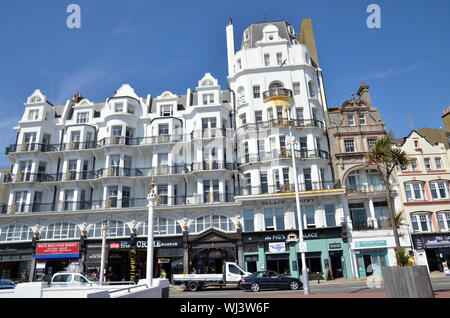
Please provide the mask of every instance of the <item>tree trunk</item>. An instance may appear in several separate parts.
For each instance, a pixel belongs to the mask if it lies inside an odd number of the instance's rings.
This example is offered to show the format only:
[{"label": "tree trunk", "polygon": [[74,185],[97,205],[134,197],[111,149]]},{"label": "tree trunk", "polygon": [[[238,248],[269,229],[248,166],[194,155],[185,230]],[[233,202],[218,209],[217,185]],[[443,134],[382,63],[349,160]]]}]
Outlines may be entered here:
[{"label": "tree trunk", "polygon": [[387,200],[390,217],[391,221],[391,225],[393,232],[396,246],[396,250],[397,250],[401,247],[398,234],[397,227],[395,223],[395,215],[391,200],[391,190],[390,185],[388,181],[389,176],[387,176],[384,181],[387,192]]}]

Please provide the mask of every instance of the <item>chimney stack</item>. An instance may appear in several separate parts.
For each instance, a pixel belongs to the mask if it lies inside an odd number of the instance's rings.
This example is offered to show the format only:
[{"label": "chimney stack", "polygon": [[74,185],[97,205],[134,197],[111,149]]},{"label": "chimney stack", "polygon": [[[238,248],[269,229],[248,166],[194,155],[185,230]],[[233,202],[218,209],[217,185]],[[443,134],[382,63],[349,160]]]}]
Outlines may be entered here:
[{"label": "chimney stack", "polygon": [[443,114],[442,116],[446,132],[450,132],[450,107],[447,107],[447,108],[443,110]]},{"label": "chimney stack", "polygon": [[369,90],[369,86],[362,82],[357,94],[359,96],[360,100],[364,101],[368,106],[373,106],[370,96]]}]

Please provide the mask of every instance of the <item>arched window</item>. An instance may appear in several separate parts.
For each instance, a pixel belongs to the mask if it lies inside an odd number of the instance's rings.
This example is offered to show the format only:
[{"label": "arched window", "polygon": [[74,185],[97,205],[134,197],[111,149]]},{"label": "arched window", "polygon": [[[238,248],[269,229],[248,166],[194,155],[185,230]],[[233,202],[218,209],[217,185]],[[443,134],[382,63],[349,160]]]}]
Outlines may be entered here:
[{"label": "arched window", "polygon": [[78,226],[72,223],[66,222],[59,222],[52,224],[48,225],[40,234],[40,239],[48,240],[57,239],[65,239],[80,238],[81,232],[78,227]]},{"label": "arched window", "polygon": [[270,83],[269,88],[269,90],[273,90],[277,88],[282,88],[284,87],[282,83],[277,81],[273,81],[275,82]]},{"label": "arched window", "polygon": [[235,225],[231,219],[225,216],[219,215],[208,215],[206,216],[202,216],[195,219],[193,223],[189,226],[189,233],[191,234],[195,233],[199,233],[212,227],[219,229],[223,231],[230,232],[235,231],[236,229]]},{"label": "arched window", "polygon": [[[154,235],[169,235],[182,234],[182,229],[179,223],[175,220],[171,218],[155,218],[154,223]],[[137,230],[136,236],[144,236],[148,235],[148,226],[147,222],[144,222]]]},{"label": "arched window", "polygon": [[246,103],[245,102],[245,92],[244,87],[240,86],[237,91],[238,99],[238,104]]},{"label": "arched window", "polygon": [[[115,237],[130,236],[131,232],[129,227],[123,222],[118,220],[110,220],[108,226],[107,237]],[[101,222],[94,224],[88,232],[87,237],[90,238],[101,238],[102,236],[102,228],[103,224],[104,223]]]},{"label": "arched window", "polygon": [[0,230],[0,242],[17,241],[27,240],[31,240],[33,236],[33,232],[32,229],[25,225],[10,225],[8,226],[2,227]]}]

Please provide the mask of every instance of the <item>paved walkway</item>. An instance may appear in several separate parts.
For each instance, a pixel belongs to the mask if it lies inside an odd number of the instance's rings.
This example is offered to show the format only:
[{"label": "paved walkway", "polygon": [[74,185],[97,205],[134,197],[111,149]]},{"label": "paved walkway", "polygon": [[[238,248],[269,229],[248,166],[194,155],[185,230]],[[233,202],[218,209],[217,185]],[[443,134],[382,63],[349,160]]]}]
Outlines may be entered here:
[{"label": "paved walkway", "polygon": [[[290,295],[272,296],[269,298],[386,298],[386,292],[371,292],[369,293],[361,293],[351,294],[347,293],[333,294],[320,294],[308,295],[296,294]],[[435,291],[435,298],[450,298],[450,291]],[[251,298],[266,298],[263,296],[256,296],[254,297],[248,297]]]}]

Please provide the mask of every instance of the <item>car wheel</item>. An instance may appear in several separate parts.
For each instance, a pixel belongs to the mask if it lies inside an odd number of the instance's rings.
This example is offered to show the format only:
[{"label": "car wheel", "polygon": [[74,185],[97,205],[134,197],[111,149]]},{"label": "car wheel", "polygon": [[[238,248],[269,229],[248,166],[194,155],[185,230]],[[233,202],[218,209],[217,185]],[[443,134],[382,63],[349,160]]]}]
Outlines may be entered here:
[{"label": "car wheel", "polygon": [[254,282],[251,286],[251,290],[254,292],[258,292],[260,288],[259,284],[255,283]]},{"label": "car wheel", "polygon": [[297,282],[293,281],[289,284],[290,289],[293,290],[298,290],[299,286],[299,284]]},{"label": "car wheel", "polygon": [[198,290],[199,289],[199,285],[195,282],[191,282],[190,284],[189,282],[188,289],[188,290],[194,292]]}]

